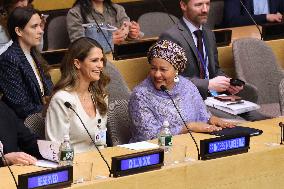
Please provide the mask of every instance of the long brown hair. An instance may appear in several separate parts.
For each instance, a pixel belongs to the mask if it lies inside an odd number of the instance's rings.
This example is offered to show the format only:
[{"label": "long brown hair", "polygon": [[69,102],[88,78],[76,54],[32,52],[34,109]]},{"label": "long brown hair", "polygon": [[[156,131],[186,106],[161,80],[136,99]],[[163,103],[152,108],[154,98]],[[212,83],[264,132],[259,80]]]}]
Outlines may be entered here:
[{"label": "long brown hair", "polygon": [[[88,55],[91,49],[95,47],[100,48],[103,52],[102,48],[98,42],[90,38],[83,37],[76,40],[72,43],[70,45],[67,53],[63,59],[60,69],[61,71],[61,77],[57,84],[54,87],[53,91],[53,95],[58,91],[62,89],[70,91],[74,90],[76,86],[78,81],[78,77],[75,65],[74,64],[74,60],[77,59],[83,62]],[[105,101],[107,94],[105,89],[106,85],[110,82],[110,78],[102,71],[100,75],[100,79],[98,81],[90,82],[89,89],[92,94],[94,98],[95,102],[94,102],[98,109],[101,115],[105,115],[107,112],[107,105]],[[104,68],[106,65],[106,59],[104,54]]]}]

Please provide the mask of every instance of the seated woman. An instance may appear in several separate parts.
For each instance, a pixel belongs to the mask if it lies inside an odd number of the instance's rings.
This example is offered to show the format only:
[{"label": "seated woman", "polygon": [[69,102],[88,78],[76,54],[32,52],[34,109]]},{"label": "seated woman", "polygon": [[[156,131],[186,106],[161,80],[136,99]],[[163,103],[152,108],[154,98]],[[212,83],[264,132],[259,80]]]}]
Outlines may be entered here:
[{"label": "seated woman", "polygon": [[[3,0],[3,1],[0,5],[3,9],[1,10],[0,17],[0,55],[8,49],[8,48],[13,42],[10,37],[8,33],[7,24],[8,16],[14,9],[18,7],[22,7],[31,6],[31,4],[33,0]],[[43,38],[38,48],[41,50],[43,45]],[[42,28],[43,30],[44,26],[45,21],[42,17]]]},{"label": "seated woman", "polygon": [[101,46],[94,40],[90,38],[83,37],[73,42],[70,46],[68,52],[65,56],[61,66],[61,78],[54,88],[53,95],[46,113],[46,138],[52,141],[62,142],[64,135],[68,135],[76,153],[86,151],[91,149],[94,147],[80,120],[75,113],[64,105],[65,102],[69,102],[74,110],[78,113],[90,134],[98,145],[105,146],[106,144],[107,103],[107,96],[105,90],[106,85],[109,83],[109,78],[103,72],[106,62]]},{"label": "seated woman", "polygon": [[178,45],[170,41],[162,40],[153,45],[148,52],[148,60],[151,65],[151,69],[148,77],[134,89],[131,95],[129,105],[129,113],[133,123],[131,143],[132,142],[142,141],[157,138],[163,123],[166,119],[170,124],[170,129],[172,134],[175,135],[187,133],[187,130],[175,107],[166,92],[161,90],[161,86],[165,86],[174,101],[189,129],[194,132],[211,132],[219,130],[225,127],[234,127],[231,123],[223,121],[217,117],[213,116],[208,112],[204,103],[195,85],[187,79],[177,74],[181,72],[185,69],[187,62],[185,51]]},{"label": "seated woman", "polygon": [[43,31],[40,26],[41,22],[41,19],[37,11],[28,7],[18,7],[13,11],[9,17],[7,25],[8,25],[8,31],[13,43],[0,57],[0,90],[3,94],[2,100],[15,111],[18,117],[24,119],[30,115],[36,113],[41,112],[45,103],[46,97],[50,95],[53,85],[48,72],[48,67],[46,62],[36,48],[40,43]]},{"label": "seated woman", "polygon": [[[96,39],[103,47],[106,52],[111,51],[102,35],[100,40],[95,36],[90,36],[96,34],[91,32],[91,33],[86,35],[86,28],[83,27],[83,24],[88,24],[90,23],[96,26],[96,22],[99,24],[108,24],[114,26],[119,29],[112,33],[112,41],[107,41],[113,44],[119,44],[124,41],[127,37],[130,39],[135,39],[139,37],[140,33],[140,28],[139,24],[133,21],[131,23],[128,16],[127,16],[123,7],[117,4],[112,3],[111,0],[76,0],[73,7],[69,11],[67,15],[67,25],[69,36],[71,42],[81,37],[87,36]],[[97,31],[96,27],[93,28]]]}]

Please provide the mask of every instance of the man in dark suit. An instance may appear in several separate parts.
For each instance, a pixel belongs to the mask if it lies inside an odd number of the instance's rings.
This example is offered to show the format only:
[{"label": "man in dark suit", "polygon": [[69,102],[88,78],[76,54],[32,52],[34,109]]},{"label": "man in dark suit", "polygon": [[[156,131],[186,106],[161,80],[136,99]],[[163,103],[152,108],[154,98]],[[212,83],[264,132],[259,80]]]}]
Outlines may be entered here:
[{"label": "man in dark suit", "polygon": [[[38,147],[37,142],[37,137],[32,133],[30,131],[24,124],[22,120],[18,119],[14,112],[2,101],[0,99],[0,140],[3,145],[3,150],[5,158],[10,165],[14,164],[18,164],[27,165],[33,164],[36,162],[36,158],[41,158]],[[0,157],[0,167],[6,164]]]},{"label": "man in dark suit", "polygon": [[[159,39],[166,39],[174,42],[178,44],[184,48],[186,52],[189,64],[187,66],[186,70],[181,74],[185,76],[190,78],[192,82],[196,85],[204,100],[207,96],[209,90],[219,92],[229,91],[230,93],[235,94],[239,92],[243,87],[235,87],[230,85],[230,80],[220,68],[218,60],[218,53],[214,33],[204,25],[207,21],[209,10],[210,4],[210,0],[181,0],[180,3],[181,9],[183,13],[183,18],[173,27],[161,35]],[[203,44],[201,48],[202,49],[198,49],[198,38],[195,34],[195,31],[202,31],[201,38]],[[201,76],[201,71],[203,73]]]},{"label": "man in dark suit", "polygon": [[[160,40],[166,39],[175,42],[185,49],[187,57],[189,63],[182,75],[190,79],[197,87],[203,99],[206,99],[208,95],[214,95],[218,92],[226,92],[232,94],[236,94],[244,88],[242,87],[230,85],[230,78],[223,72],[219,66],[218,57],[218,53],[214,33],[205,26],[208,17],[210,5],[210,0],[181,0],[180,5],[183,15],[179,22],[160,36]],[[251,114],[246,114],[242,116],[244,119],[251,120],[255,120],[264,119],[264,117],[255,112],[252,116]],[[214,110],[213,114],[224,117],[218,110]],[[233,118],[230,116],[224,115],[228,118]]]},{"label": "man in dark suit", "polygon": [[[283,20],[284,5],[284,1],[282,0],[242,0],[242,1],[244,5],[253,17],[257,24],[271,23],[275,23],[280,22]],[[252,25],[254,24],[245,10],[243,6],[241,6],[240,0],[225,0],[224,3],[224,8],[223,23],[225,27],[234,27],[239,26]]]}]

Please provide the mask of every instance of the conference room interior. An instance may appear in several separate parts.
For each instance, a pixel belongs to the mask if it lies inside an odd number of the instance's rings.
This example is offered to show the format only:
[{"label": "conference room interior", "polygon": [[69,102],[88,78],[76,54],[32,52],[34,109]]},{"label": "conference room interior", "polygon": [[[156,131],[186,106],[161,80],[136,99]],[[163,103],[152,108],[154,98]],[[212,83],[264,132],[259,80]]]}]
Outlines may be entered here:
[{"label": "conference room interior", "polygon": [[[234,120],[239,126],[256,128],[264,132],[260,135],[250,137],[249,152],[206,160],[199,160],[200,152],[196,152],[196,147],[189,134],[178,135],[173,137],[173,146],[185,146],[185,157],[183,161],[170,164],[157,169],[127,176],[114,178],[109,176],[109,169],[96,150],[75,154],[74,162],[92,162],[92,174],[90,180],[68,186],[67,188],[154,188],[210,188],[214,189],[227,188],[282,188],[284,183],[283,178],[283,167],[284,147],[281,143],[284,136],[282,129],[279,125],[284,119],[284,23],[263,25],[253,25],[228,28],[222,26],[223,16],[224,0],[211,0],[208,21],[208,27],[215,32],[218,52],[219,65],[229,77],[241,79],[250,84],[250,78],[245,76],[249,73],[254,76],[262,73],[261,78],[277,88],[274,92],[268,89],[256,92],[264,97],[255,98],[249,95],[251,91],[241,94],[243,99],[255,102],[261,106],[258,111],[272,118],[266,120],[251,122],[241,120]],[[113,87],[126,87],[130,92],[147,77],[150,67],[147,57],[147,49],[157,41],[160,34],[175,24],[182,15],[180,9],[179,0],[114,0],[113,2],[122,5],[130,19],[139,23],[144,36],[140,39],[126,41],[119,45],[114,45],[113,53],[107,53],[105,58],[118,70],[120,75],[113,77],[122,77],[123,83],[115,82]],[[51,0],[47,1],[41,0],[33,0],[33,7],[40,10],[47,16],[43,37],[43,48],[41,53],[51,67],[50,73],[53,84],[61,78],[60,63],[65,54],[70,43],[66,23],[66,16],[75,0],[68,0],[63,1]],[[127,108],[124,103],[120,106],[120,102],[127,103],[128,98],[124,98],[118,91],[108,105],[114,107],[109,114],[116,118],[108,126],[110,146],[100,151],[110,165],[115,156],[135,153],[136,151],[118,146],[129,142],[131,135]],[[15,188],[15,184],[9,171],[8,167],[0,167],[0,188]],[[11,168],[15,176],[47,169],[31,165],[27,166],[11,165]],[[237,43],[243,40],[252,40],[255,44],[246,45],[247,54],[238,54]],[[193,133],[199,147],[202,140],[213,138],[217,136],[200,133]],[[265,71],[260,67],[251,66],[252,70],[246,70],[247,67],[241,67],[247,63],[255,63],[254,58],[262,61]],[[28,126],[34,132],[43,136],[44,130],[38,131],[37,121],[31,121]],[[258,81],[252,85],[257,89],[265,87],[264,81]],[[275,72],[282,74],[282,78],[275,77],[267,78]],[[260,49],[268,50],[268,53],[256,52]],[[148,142],[158,144],[157,138]],[[271,70],[269,64],[273,64]],[[174,154],[173,159],[178,156]]]}]

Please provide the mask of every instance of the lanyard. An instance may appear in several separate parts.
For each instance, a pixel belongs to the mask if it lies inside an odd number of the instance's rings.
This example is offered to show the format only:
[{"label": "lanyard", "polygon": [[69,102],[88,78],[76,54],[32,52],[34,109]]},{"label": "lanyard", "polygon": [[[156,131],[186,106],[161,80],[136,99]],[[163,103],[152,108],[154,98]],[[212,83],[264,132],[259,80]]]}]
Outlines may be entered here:
[{"label": "lanyard", "polygon": [[[205,76],[205,79],[209,79],[209,75],[206,62],[207,62],[208,56],[206,45],[203,34],[202,32],[202,38],[203,44],[205,48],[205,54],[203,58],[202,56],[196,45],[195,45],[198,55],[198,57],[203,67],[205,74],[204,72]],[[203,47],[202,48],[203,50]]]}]

